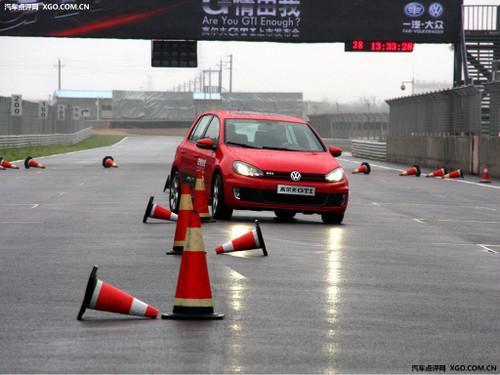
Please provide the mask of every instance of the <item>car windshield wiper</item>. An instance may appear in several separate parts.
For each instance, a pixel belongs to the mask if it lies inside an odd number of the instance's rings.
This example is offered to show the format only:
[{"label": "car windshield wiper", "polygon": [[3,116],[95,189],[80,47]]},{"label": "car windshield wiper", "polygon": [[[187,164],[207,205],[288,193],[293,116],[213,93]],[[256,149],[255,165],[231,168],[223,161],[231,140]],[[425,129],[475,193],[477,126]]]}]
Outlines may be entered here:
[{"label": "car windshield wiper", "polygon": [[229,141],[227,141],[226,144],[229,145],[240,146],[240,147],[256,149],[261,149],[258,147],[246,144],[240,143]]},{"label": "car windshield wiper", "polygon": [[267,146],[263,146],[262,149],[274,150],[291,151],[302,151],[300,150],[292,149],[280,147]]}]

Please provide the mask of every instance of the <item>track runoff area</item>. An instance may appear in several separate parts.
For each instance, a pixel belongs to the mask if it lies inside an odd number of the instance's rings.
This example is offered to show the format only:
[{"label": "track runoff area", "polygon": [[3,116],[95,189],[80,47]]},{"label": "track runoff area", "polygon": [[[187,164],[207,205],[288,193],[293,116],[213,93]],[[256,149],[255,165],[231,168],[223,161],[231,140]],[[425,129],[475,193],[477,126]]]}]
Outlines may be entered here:
[{"label": "track runoff area", "polygon": [[[167,373],[260,373],[413,372],[428,368],[445,371],[480,369],[486,372],[498,371],[498,298],[500,181],[479,185],[477,177],[467,176],[459,181],[399,175],[407,167],[371,161],[371,174],[349,174],[364,161],[343,155],[340,159],[349,176],[351,187],[350,205],[343,225],[323,225],[318,216],[299,215],[290,224],[275,221],[272,213],[237,211],[230,222],[200,223],[193,220],[188,229],[191,267],[200,272],[181,274],[181,257],[165,255],[173,246],[177,222],[142,217],[150,196],[155,196],[154,203],[167,208],[168,194],[163,192],[164,181],[180,137],[129,137],[116,146],[38,159],[47,167],[0,171],[1,216],[0,309],[0,373],[98,372]],[[268,257],[261,249],[217,255],[215,251],[242,234],[256,238],[254,220],[258,218]],[[160,314],[188,314],[201,312],[225,319],[193,321],[160,319]],[[111,154],[118,168],[103,168],[102,158]],[[191,297],[194,310],[179,308],[179,300]],[[189,279],[201,280],[195,291],[186,291]]]}]

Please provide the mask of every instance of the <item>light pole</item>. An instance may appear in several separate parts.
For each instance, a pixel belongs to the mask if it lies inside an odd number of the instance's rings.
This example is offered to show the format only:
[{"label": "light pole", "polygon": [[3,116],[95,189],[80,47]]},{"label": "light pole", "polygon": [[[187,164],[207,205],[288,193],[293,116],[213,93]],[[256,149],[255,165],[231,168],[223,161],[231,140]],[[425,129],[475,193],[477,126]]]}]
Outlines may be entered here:
[{"label": "light pole", "polygon": [[415,78],[413,77],[411,81],[402,81],[401,85],[400,87],[403,92],[406,88],[406,84],[411,84],[411,93],[412,97],[414,94],[415,82]]}]

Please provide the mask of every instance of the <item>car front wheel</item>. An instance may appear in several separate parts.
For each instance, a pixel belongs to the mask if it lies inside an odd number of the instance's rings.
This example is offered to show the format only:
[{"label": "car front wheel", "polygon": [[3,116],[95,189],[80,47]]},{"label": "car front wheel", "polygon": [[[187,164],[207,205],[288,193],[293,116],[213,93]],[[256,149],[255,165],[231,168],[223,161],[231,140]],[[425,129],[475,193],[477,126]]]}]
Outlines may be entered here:
[{"label": "car front wheel", "polygon": [[323,223],[328,224],[341,224],[343,220],[344,216],[344,214],[332,213],[325,213],[321,215]]},{"label": "car front wheel", "polygon": [[233,212],[232,208],[227,207],[224,197],[224,190],[223,181],[221,176],[218,172],[215,176],[213,185],[212,190],[212,215],[215,219],[226,220],[230,220]]},{"label": "car front wheel", "polygon": [[170,179],[169,202],[170,207],[171,211],[177,213],[179,208],[181,191],[179,175],[177,171],[173,171]]}]

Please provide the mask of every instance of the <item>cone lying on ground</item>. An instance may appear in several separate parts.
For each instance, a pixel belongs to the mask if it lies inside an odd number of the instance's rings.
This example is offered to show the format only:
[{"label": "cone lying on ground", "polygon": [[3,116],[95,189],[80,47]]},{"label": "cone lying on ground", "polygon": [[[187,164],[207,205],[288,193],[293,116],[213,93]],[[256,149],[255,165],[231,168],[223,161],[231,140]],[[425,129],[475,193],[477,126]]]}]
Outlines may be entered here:
[{"label": "cone lying on ground", "polygon": [[0,165],[1,169],[19,169],[19,167],[10,162],[6,160],[1,157],[0,158]]},{"label": "cone lying on ground", "polygon": [[163,190],[164,193],[168,188],[169,190],[170,184],[170,175],[168,175],[166,180],[165,183]]},{"label": "cone lying on ground", "polygon": [[187,225],[188,227],[190,214],[193,209],[193,207],[190,188],[188,184],[181,184],[181,194],[179,206],[177,222],[174,239],[173,250],[166,253],[169,255],[181,255],[183,250],[184,244],[186,237]]},{"label": "cone lying on ground", "polygon": [[82,320],[84,314],[87,308],[96,310],[112,312],[128,315],[131,315],[156,319],[158,315],[158,309],[149,305],[134,297],[98,279],[97,274],[98,266],[94,266],[89,278],[82,305],[77,318],[78,320]]},{"label": "cone lying on ground", "polygon": [[154,198],[155,197],[151,196],[147,204],[143,219],[143,223],[146,223],[148,218],[152,218],[157,219],[171,221],[177,221],[178,215],[172,212],[166,208],[154,203]]},{"label": "cone lying on ground", "polygon": [[202,170],[196,170],[196,177],[194,193],[194,198],[193,209],[199,213],[202,222],[216,222],[211,216],[209,212],[208,206],[208,202],[205,188],[204,177]]},{"label": "cone lying on ground", "polygon": [[262,249],[264,257],[268,255],[261,229],[257,220],[256,220],[254,229],[241,236],[215,248],[216,254],[221,254],[234,252],[258,249]]},{"label": "cone lying on ground", "polygon": [[421,173],[420,167],[417,165],[413,165],[413,166],[409,168],[405,171],[400,172],[400,176],[413,176],[420,177]]},{"label": "cone lying on ground", "polygon": [[201,221],[197,211],[192,211],[188,214],[190,218],[180,267],[173,310],[173,314],[163,314],[161,319],[181,319],[185,320],[189,319],[193,320],[210,319],[223,319],[224,315],[215,313],[214,312],[208,269],[201,230]]},{"label": "cone lying on ground", "polygon": [[451,172],[447,174],[442,177],[444,179],[461,178],[463,178],[463,172],[459,169],[452,171]]},{"label": "cone lying on ground", "polygon": [[45,169],[46,167],[42,164],[37,161],[30,156],[29,156],[25,159],[24,164],[25,168],[28,169],[31,167],[32,168],[36,168]]},{"label": "cone lying on ground", "polygon": [[425,177],[442,177],[447,173],[447,169],[445,168],[441,168],[425,175]]},{"label": "cone lying on ground", "polygon": [[365,162],[363,162],[359,167],[352,171],[352,174],[364,173],[365,174],[370,174],[371,170],[369,163]]},{"label": "cone lying on ground", "polygon": [[114,160],[115,159],[111,156],[105,156],[103,159],[102,164],[104,168],[118,168],[118,166]]},{"label": "cone lying on ground", "polygon": [[491,183],[490,177],[489,175],[489,171],[487,167],[486,167],[483,169],[482,178],[479,182],[482,183]]}]

